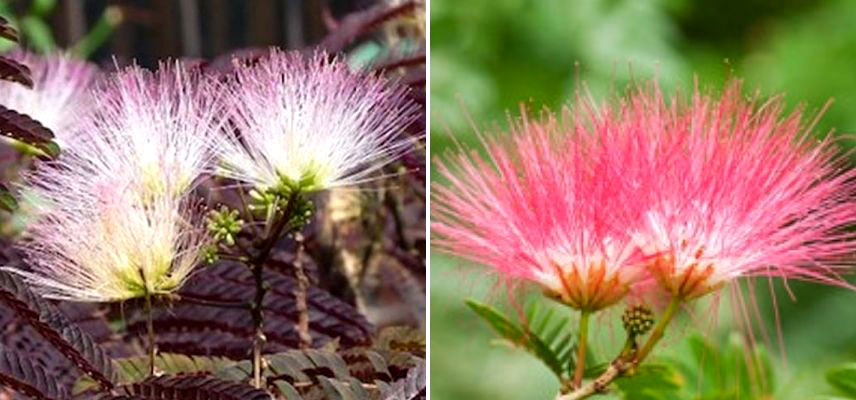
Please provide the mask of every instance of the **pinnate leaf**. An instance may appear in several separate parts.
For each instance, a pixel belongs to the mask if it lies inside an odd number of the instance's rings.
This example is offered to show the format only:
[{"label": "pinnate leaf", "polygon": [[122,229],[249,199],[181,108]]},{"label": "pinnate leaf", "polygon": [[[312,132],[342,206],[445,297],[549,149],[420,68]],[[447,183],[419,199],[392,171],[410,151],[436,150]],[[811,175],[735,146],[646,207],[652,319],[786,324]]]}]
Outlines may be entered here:
[{"label": "pinnate leaf", "polygon": [[563,362],[559,355],[551,349],[543,339],[536,335],[520,327],[496,309],[484,304],[471,299],[467,299],[466,303],[475,313],[481,317],[504,338],[513,344],[522,348],[529,352],[539,359],[561,380],[565,371],[565,366],[572,361]]},{"label": "pinnate leaf", "polygon": [[205,374],[174,376],[166,375],[147,378],[140,382],[124,386],[118,389],[124,392],[124,395],[97,398],[114,400],[123,399],[156,400],[185,400],[189,399],[202,400],[265,400],[272,399],[270,393],[253,387],[245,383],[225,381]]},{"label": "pinnate leaf", "polygon": [[856,398],[856,363],[848,363],[829,370],[826,374],[826,379],[831,385],[850,398]]},{"label": "pinnate leaf", "polygon": [[33,399],[64,399],[68,397],[65,389],[57,383],[56,377],[49,376],[45,369],[22,354],[9,349],[4,346],[0,346],[0,385],[8,387]]},{"label": "pinnate leaf", "polygon": [[664,364],[657,364],[650,363],[639,366],[634,374],[617,380],[616,384],[623,393],[624,399],[655,400],[666,400],[679,398],[679,392],[683,388],[684,382],[683,377],[671,366]]},{"label": "pinnate leaf", "polygon": [[[31,71],[27,66],[7,57],[0,56],[0,80],[5,80],[18,83],[32,89],[34,85],[32,78]],[[2,32],[2,28],[0,28],[0,32]]]},{"label": "pinnate leaf", "polygon": [[0,106],[0,134],[25,144],[35,147],[36,153],[51,158],[58,156],[60,150],[57,144],[53,141],[54,136],[53,133],[39,122],[25,114]]},{"label": "pinnate leaf", "polygon": [[319,44],[318,48],[325,50],[330,53],[336,53],[341,51],[362,36],[369,33],[384,23],[395,18],[412,13],[420,5],[419,1],[404,1],[397,5],[391,6],[385,3],[380,3],[363,11],[350,14],[342,21],[336,29],[329,33],[327,37]]},{"label": "pinnate leaf", "polygon": [[8,20],[0,16],[0,37],[7,39],[14,42],[18,42],[20,40],[18,32],[10,23]]},{"label": "pinnate leaf", "polygon": [[112,360],[107,354],[89,335],[74,324],[55,306],[34,294],[17,276],[5,271],[0,271],[0,302],[11,308],[59,351],[64,356],[85,373],[97,381],[103,386],[109,388],[113,386],[112,380],[113,376]]}]

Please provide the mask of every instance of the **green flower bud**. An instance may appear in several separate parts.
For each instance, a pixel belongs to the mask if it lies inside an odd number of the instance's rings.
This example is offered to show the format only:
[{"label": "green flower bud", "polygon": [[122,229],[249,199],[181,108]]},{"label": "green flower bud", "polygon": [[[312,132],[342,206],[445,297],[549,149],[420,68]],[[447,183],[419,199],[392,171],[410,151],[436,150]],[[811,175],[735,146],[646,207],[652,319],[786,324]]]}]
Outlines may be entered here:
[{"label": "green flower bud", "polygon": [[652,311],[643,305],[627,307],[621,318],[625,329],[629,335],[634,337],[643,335],[649,331],[653,327],[654,319]]}]

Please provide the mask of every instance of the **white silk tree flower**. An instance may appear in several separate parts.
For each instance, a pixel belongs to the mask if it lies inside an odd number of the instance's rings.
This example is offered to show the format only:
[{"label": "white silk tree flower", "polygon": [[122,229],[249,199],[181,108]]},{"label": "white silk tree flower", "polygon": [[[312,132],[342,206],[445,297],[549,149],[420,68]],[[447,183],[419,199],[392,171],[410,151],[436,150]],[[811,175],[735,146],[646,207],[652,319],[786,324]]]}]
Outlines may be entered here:
[{"label": "white silk tree flower", "polygon": [[137,67],[128,68],[113,75],[94,93],[96,110],[80,127],[80,140],[66,150],[53,162],[41,165],[24,179],[20,193],[37,199],[37,219],[27,230],[21,247],[32,269],[12,271],[22,276],[46,297],[78,301],[108,302],[168,293],[178,289],[201,259],[204,249],[210,243],[199,208],[190,197],[193,186],[203,172],[211,168],[210,142],[225,115],[219,109],[214,82],[177,64],[163,64],[154,74]]},{"label": "white silk tree flower", "polygon": [[[32,269],[28,271],[12,270],[24,277],[39,293],[49,298],[77,301],[98,302],[112,302],[153,295],[166,294],[178,289],[201,259],[204,247],[208,244],[201,217],[188,199],[164,194],[146,199],[139,199],[132,187],[99,176],[98,182],[88,186],[97,191],[90,196],[68,202],[69,195],[59,195],[57,189],[40,188],[35,192],[43,198],[55,197],[46,206],[51,209],[29,227],[26,238],[21,247]],[[84,175],[73,177],[67,174],[66,179],[83,179]]]},{"label": "white silk tree flower", "polygon": [[407,89],[379,77],[351,71],[346,64],[320,52],[309,56],[296,52],[284,52],[274,49],[254,66],[238,68],[229,90],[229,104],[236,131],[225,131],[217,145],[220,161],[217,174],[254,185],[258,188],[299,187],[301,191],[309,192],[362,183],[377,177],[379,170],[411,148],[412,140],[401,133],[418,118],[418,106],[406,98]]},{"label": "white silk tree flower", "polygon": [[179,196],[190,189],[200,175],[210,169],[215,156],[211,145],[227,116],[223,111],[217,82],[178,63],[162,63],[156,73],[135,66],[127,68],[105,82],[94,95],[96,112],[80,126],[81,141],[79,150],[71,153],[77,168],[85,168],[97,173],[102,170],[121,175],[143,197],[156,195],[159,191],[169,191],[172,195]]},{"label": "white silk tree flower", "polygon": [[52,131],[61,146],[68,143],[76,125],[80,121],[93,109],[89,92],[99,76],[99,70],[94,64],[60,53],[45,55],[38,55],[22,51],[14,51],[4,55],[30,68],[34,84],[32,89],[17,83],[0,80],[0,105],[30,116]]}]

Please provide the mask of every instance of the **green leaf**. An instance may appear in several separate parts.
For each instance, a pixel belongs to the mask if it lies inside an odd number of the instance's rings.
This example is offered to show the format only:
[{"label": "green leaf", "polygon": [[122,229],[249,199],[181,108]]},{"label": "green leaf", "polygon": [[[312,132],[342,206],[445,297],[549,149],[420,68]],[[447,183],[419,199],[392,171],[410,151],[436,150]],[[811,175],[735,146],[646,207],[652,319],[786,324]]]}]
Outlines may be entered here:
[{"label": "green leaf", "polygon": [[[572,370],[575,364],[576,350],[576,332],[572,331],[570,317],[557,315],[555,308],[547,306],[537,301],[530,304],[527,311],[528,331],[537,337],[548,346],[556,356],[566,372]],[[587,356],[586,365],[594,365],[599,363],[590,347],[586,352]],[[547,309],[546,313],[540,311],[545,308]]]},{"label": "green leaf", "polygon": [[20,21],[20,29],[23,34],[31,46],[38,51],[42,53],[49,53],[55,50],[56,44],[50,28],[44,20],[34,16],[25,16]]},{"label": "green leaf", "polygon": [[335,400],[368,400],[372,398],[368,391],[364,388],[360,382],[352,378],[348,378],[344,380],[337,380],[321,376],[319,377],[319,381],[328,399]]},{"label": "green leaf", "polygon": [[[229,369],[239,363],[228,359],[219,357],[193,356],[171,353],[159,353],[155,360],[155,368],[167,375],[173,375],[203,372],[215,372]],[[132,357],[114,360],[114,365],[118,373],[117,384],[128,384],[144,380],[149,376],[148,369],[149,360],[147,356],[135,356]],[[97,386],[96,382],[87,376],[82,376],[75,384],[73,393],[79,393]]]},{"label": "green leaf", "polygon": [[18,152],[23,155],[43,158],[48,159],[54,159],[59,155],[60,149],[58,145],[55,142],[51,141],[30,144],[23,141],[7,137],[4,137],[3,141]]},{"label": "green leaf", "polygon": [[856,398],[856,363],[849,363],[844,365],[828,370],[826,374],[826,378],[829,383],[844,394],[851,398]]},{"label": "green leaf", "polygon": [[361,70],[372,64],[373,60],[378,59],[383,54],[383,48],[378,43],[370,41],[360,45],[350,52],[348,59],[348,64],[355,70]]},{"label": "green leaf", "polygon": [[54,9],[57,3],[57,0],[33,0],[31,8],[31,13],[40,17],[44,17],[51,13]]},{"label": "green leaf", "polygon": [[571,368],[566,368],[567,363],[563,362],[559,357],[538,335],[530,333],[519,327],[497,310],[489,306],[472,299],[467,299],[465,304],[486,321],[503,337],[515,345],[520,347],[529,352],[540,360],[561,380],[563,379],[563,374]]},{"label": "green leaf", "polygon": [[623,393],[625,399],[642,400],[662,400],[679,398],[679,393],[684,383],[683,377],[671,366],[664,364],[658,364],[651,363],[641,365],[633,375],[621,378],[616,380],[616,384]]},{"label": "green leaf", "polygon": [[17,201],[14,196],[13,197],[6,186],[0,183],[0,208],[4,209],[10,212],[14,211],[18,209],[18,205]]},{"label": "green leaf", "polygon": [[112,34],[125,18],[119,6],[108,6],[90,31],[75,44],[71,46],[70,53],[75,56],[82,58],[87,58],[99,48]]}]

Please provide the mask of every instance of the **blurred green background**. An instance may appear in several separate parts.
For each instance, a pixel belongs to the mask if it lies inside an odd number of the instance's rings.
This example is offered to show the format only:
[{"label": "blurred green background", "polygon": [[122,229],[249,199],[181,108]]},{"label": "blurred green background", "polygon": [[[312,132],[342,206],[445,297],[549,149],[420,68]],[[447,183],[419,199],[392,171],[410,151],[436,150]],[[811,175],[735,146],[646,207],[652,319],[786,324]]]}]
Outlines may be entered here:
[{"label": "blurred green background", "polygon": [[[746,79],[746,88],[768,95],[784,93],[790,106],[802,104],[810,111],[818,111],[829,98],[835,101],[818,126],[818,134],[833,130],[845,140],[856,131],[856,0],[731,0],[709,1],[673,0],[431,0],[431,149],[434,160],[451,146],[450,132],[458,140],[475,144],[469,117],[483,130],[504,125],[507,114],[516,115],[521,103],[534,110],[546,106],[556,109],[567,101],[575,88],[575,63],[579,62],[579,76],[598,98],[634,79],[656,77],[665,89],[690,89],[696,76],[703,87],[720,87],[729,74]],[[489,272],[434,251],[431,260],[431,399],[552,399],[559,384],[544,366],[524,352],[503,346],[493,346],[497,335],[462,303],[470,296],[503,307],[506,291],[495,287]],[[781,284],[774,284],[786,352],[779,352],[775,320],[768,282],[756,282],[759,313],[769,339],[759,332],[755,340],[771,348],[775,376],[768,399],[828,398],[848,395],[826,382],[827,370],[844,362],[856,361],[856,293],[797,282],[787,283],[797,298],[792,300]],[[735,331],[727,295],[722,298],[720,324],[699,329],[715,342]],[[667,339],[661,357],[681,357],[687,350],[683,344],[698,324],[689,322],[684,330]],[[623,339],[623,331],[600,322],[597,349],[606,353]],[[692,396],[694,382],[684,383],[691,398],[713,398],[699,390]],[[700,304],[695,315],[703,315],[708,309]],[[715,398],[736,398],[732,394]]]}]

